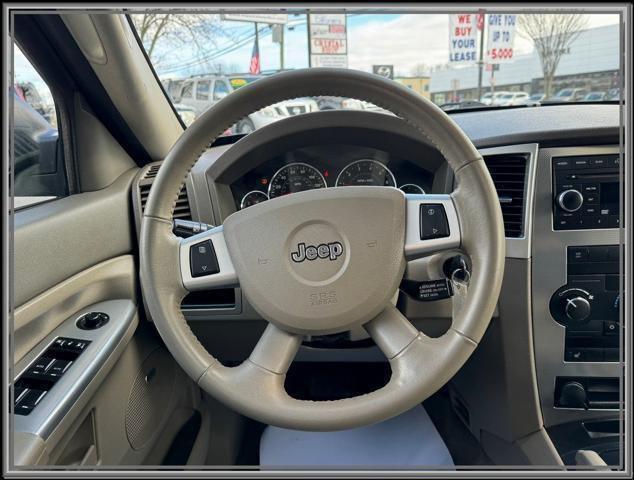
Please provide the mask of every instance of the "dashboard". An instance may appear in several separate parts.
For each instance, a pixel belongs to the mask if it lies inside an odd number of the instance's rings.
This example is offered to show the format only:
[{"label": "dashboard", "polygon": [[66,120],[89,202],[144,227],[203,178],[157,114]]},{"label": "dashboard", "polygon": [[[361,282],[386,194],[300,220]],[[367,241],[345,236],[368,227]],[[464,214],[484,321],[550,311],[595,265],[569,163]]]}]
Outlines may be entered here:
[{"label": "dashboard", "polygon": [[274,198],[306,190],[350,186],[383,186],[399,188],[406,193],[424,194],[431,193],[434,173],[399,155],[394,155],[382,150],[352,145],[321,145],[297,149],[274,157],[258,167],[249,171],[231,186],[236,208],[241,209]]},{"label": "dashboard", "polygon": [[[623,314],[619,303],[620,241],[619,160],[623,160],[619,145],[619,105],[571,105],[452,113],[451,117],[473,141],[487,164],[499,194],[507,232],[505,278],[496,313],[478,350],[451,382],[457,393],[452,399],[468,412],[472,432],[489,431],[502,438],[510,427],[519,439],[542,427],[551,429],[618,416],[624,333]],[[233,212],[258,202],[312,188],[343,188],[347,185],[385,185],[404,189],[408,193],[449,193],[454,189],[453,175],[440,152],[427,144],[398,117],[349,111],[298,116],[284,126],[285,138],[272,143],[266,132],[281,127],[282,120],[241,139],[209,148],[192,169],[185,186],[193,220],[218,226]],[[242,340],[246,336],[257,338],[265,325],[238,287],[227,291],[205,292],[182,307],[186,320],[204,345],[214,354],[228,361],[239,361],[236,351],[247,357],[252,347]],[[421,303],[401,293],[396,304],[418,329],[431,336],[440,335],[449,327],[453,313],[452,299]],[[307,340],[298,353],[298,361],[381,361],[374,348],[349,341],[357,334],[351,331],[349,337],[330,342],[326,348]],[[409,262],[404,278],[415,281],[443,278],[443,259]],[[492,404],[508,405],[508,409],[489,416]],[[145,182],[151,165],[139,173],[139,187]]]}]

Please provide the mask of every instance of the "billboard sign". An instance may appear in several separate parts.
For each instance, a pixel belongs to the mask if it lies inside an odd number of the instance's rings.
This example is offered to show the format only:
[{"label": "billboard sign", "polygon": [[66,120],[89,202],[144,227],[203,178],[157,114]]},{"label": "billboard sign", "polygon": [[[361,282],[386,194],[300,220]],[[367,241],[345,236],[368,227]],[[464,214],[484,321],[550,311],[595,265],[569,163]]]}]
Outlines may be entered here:
[{"label": "billboard sign", "polygon": [[389,79],[393,79],[394,77],[394,66],[392,65],[373,65],[372,67],[372,71],[373,73],[384,77]]},{"label": "billboard sign", "polygon": [[264,13],[262,14],[222,14],[221,17],[223,20],[230,21],[236,21],[257,23],[272,24],[286,24],[288,20],[288,14],[268,14]]},{"label": "billboard sign", "polygon": [[517,15],[511,14],[487,14],[487,26],[488,36],[486,54],[486,63],[499,64],[513,61],[513,47]]},{"label": "billboard sign", "polygon": [[313,67],[328,67],[347,68],[347,23],[345,14],[309,14],[310,65]]},{"label": "billboard sign", "polygon": [[477,14],[451,14],[449,24],[449,63],[469,63],[477,61]]}]

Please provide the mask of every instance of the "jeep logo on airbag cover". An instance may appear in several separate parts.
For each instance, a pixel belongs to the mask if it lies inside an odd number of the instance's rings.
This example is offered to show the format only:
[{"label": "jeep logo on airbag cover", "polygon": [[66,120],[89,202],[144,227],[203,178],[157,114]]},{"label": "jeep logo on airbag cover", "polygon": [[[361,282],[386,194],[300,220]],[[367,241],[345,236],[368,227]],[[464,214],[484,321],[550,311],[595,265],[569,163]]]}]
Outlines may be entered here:
[{"label": "jeep logo on airbag cover", "polygon": [[295,263],[300,263],[306,260],[312,261],[318,259],[329,259],[330,261],[334,261],[343,254],[343,245],[339,242],[332,242],[327,244],[320,244],[316,246],[311,245],[307,246],[303,243],[298,243],[296,252],[291,252],[291,258]]}]

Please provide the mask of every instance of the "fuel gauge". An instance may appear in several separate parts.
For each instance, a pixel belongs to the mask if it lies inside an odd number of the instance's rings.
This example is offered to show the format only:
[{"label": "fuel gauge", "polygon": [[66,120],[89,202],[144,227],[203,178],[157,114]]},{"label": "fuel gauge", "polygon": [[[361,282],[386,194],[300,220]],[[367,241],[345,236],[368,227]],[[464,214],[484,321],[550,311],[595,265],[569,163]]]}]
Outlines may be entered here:
[{"label": "fuel gauge", "polygon": [[244,195],[241,201],[240,205],[240,209],[243,209],[265,201],[270,200],[267,194],[261,191],[257,190],[253,190]]}]

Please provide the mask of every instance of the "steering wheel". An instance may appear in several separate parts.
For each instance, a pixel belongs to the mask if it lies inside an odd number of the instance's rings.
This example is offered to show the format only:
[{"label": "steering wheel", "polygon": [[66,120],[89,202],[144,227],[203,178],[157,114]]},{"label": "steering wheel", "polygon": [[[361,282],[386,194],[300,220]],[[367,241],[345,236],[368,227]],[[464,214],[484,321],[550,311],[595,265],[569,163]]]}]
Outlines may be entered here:
[{"label": "steering wheel", "polygon": [[[350,428],[381,421],[406,411],[436,392],[457,372],[478,345],[494,311],[501,287],[505,252],[504,229],[499,201],[487,168],[471,141],[439,107],[403,86],[379,76],[351,70],[320,68],[285,72],[248,84],[209,108],[182,135],[166,157],[152,187],[142,221],[140,245],[140,275],[148,309],[163,340],[179,364],[202,389],[234,409],[261,422],[282,427],[318,431]],[[312,190],[270,200],[231,214],[221,226],[182,240],[172,234],[172,216],[176,200],[188,172],[210,143],[238,120],[266,106],[291,98],[328,95],[364,100],[391,111],[419,130],[421,135],[442,154],[454,172],[457,188],[449,195],[406,195],[396,188],[363,186]],[[336,401],[308,401],[291,398],[284,389],[285,375],[305,335],[321,335],[345,331],[362,324],[391,364],[392,375],[387,385],[370,393]],[[467,295],[448,332],[433,339],[418,331],[390,302],[403,277],[406,261],[457,247],[470,257],[472,272]],[[180,310],[181,300],[189,291],[219,288],[238,285],[252,306],[269,323],[249,358],[237,367],[226,367],[209,354],[194,336]],[[212,248],[218,265],[202,275],[192,275],[192,254]],[[421,215],[431,208],[441,216],[441,237],[421,228]]]}]

